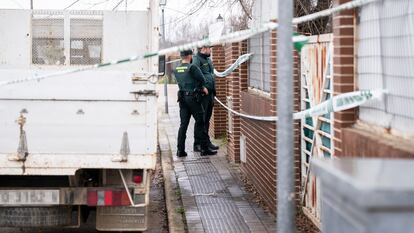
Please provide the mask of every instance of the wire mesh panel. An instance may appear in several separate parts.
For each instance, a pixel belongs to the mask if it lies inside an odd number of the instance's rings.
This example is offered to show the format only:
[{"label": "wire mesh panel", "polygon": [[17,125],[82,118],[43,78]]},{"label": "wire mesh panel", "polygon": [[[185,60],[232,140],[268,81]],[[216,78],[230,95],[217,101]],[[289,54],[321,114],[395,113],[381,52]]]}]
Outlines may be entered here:
[{"label": "wire mesh panel", "polygon": [[268,32],[255,36],[249,39],[249,44],[248,49],[250,54],[251,53],[255,55],[250,59],[249,68],[249,86],[264,91],[269,92],[270,90],[270,34],[271,33]]},{"label": "wire mesh panel", "polygon": [[32,22],[32,63],[42,65],[62,65],[65,63],[64,46],[64,21],[63,17],[58,18],[58,17],[50,15],[38,15],[33,17]]},{"label": "wire mesh panel", "polygon": [[101,63],[102,41],[103,27],[101,18],[78,18],[72,17],[70,21],[70,64],[83,65]]},{"label": "wire mesh panel", "polygon": [[44,11],[33,14],[32,23],[33,38],[32,41],[32,63],[39,65],[90,65],[102,62],[102,48],[103,24],[102,15],[98,14],[89,14],[89,12],[74,12],[70,16],[71,12],[57,11]]},{"label": "wire mesh panel", "polygon": [[372,102],[360,107],[360,113],[359,117],[362,121],[386,128],[397,133],[414,136],[414,46],[414,2],[410,0],[383,0],[362,7],[359,16],[359,30],[357,60],[358,58],[358,80],[360,89],[387,89],[389,92],[385,97],[384,101],[378,101]]}]

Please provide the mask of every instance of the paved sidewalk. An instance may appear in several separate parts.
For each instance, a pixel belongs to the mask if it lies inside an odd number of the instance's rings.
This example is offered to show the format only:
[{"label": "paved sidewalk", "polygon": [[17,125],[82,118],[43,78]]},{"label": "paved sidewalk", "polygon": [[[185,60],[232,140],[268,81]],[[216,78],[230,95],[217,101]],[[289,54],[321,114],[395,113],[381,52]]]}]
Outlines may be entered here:
[{"label": "paved sidewalk", "polygon": [[[159,134],[160,140],[168,141],[173,157],[173,166],[178,183],[184,208],[187,225],[189,233],[220,233],[231,232],[238,233],[251,232],[256,233],[275,232],[275,222],[273,217],[267,213],[255,203],[249,202],[249,194],[243,188],[238,175],[239,171],[237,166],[233,164],[229,164],[225,156],[226,150],[225,146],[222,146],[217,156],[200,157],[199,153],[193,153],[192,149],[193,141],[193,129],[194,121],[190,122],[190,126],[188,131],[186,144],[188,157],[184,158],[178,158],[175,156],[177,143],[176,138],[180,121],[178,111],[178,106],[174,99],[173,95],[169,102],[169,115],[164,114],[160,114],[159,125]],[[175,92],[169,91],[170,96]],[[158,106],[165,106],[161,104]]]}]

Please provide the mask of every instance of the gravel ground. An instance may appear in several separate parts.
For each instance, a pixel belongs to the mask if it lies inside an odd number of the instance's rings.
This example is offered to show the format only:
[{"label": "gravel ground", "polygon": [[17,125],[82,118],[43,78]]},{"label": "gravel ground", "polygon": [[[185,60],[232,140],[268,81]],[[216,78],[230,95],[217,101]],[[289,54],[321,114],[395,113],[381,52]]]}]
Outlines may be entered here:
[{"label": "gravel ground", "polygon": [[168,218],[165,200],[164,189],[164,183],[162,169],[160,162],[160,153],[158,153],[157,159],[157,163],[156,168],[152,174],[152,179],[150,196],[149,219],[149,224],[148,229],[145,233],[168,233]]},{"label": "gravel ground", "polygon": [[[297,232],[300,233],[320,233],[319,229],[315,226],[311,220],[305,216],[301,210],[297,210],[296,213],[296,224]],[[247,178],[240,173],[240,178],[243,183],[246,190],[247,191],[252,194],[251,197],[253,202],[257,203],[258,204],[264,209],[268,212],[270,212],[269,208],[265,205],[265,203],[260,195],[248,178]]]}]

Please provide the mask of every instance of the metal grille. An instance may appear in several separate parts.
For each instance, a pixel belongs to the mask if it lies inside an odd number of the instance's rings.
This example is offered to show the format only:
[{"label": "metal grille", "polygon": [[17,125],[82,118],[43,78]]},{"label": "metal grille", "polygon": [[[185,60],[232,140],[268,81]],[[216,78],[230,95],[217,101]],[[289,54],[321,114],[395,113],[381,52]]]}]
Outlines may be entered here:
[{"label": "metal grille", "polygon": [[231,194],[228,190],[220,175],[210,160],[200,161],[194,162],[184,162],[185,167],[193,190],[200,215],[206,233],[217,233],[236,232],[241,233],[246,232],[250,232],[249,228],[239,211],[238,207],[232,199]]},{"label": "metal grille", "polygon": [[32,63],[40,65],[90,65],[102,62],[102,48],[103,24],[102,15],[96,13],[84,12],[83,16],[81,12],[74,12],[74,15],[70,15],[70,12],[56,11],[43,11],[34,14],[32,20],[32,29],[33,33],[32,46]]},{"label": "metal grille", "polygon": [[249,86],[263,91],[270,92],[270,50],[271,52],[270,45],[270,31],[262,34],[255,36],[249,39],[249,44],[248,48],[249,52],[254,54],[250,60],[249,67]]},{"label": "metal grille", "polygon": [[[232,133],[233,131],[233,116],[231,112],[229,110],[228,112],[228,117],[227,115],[228,123],[227,121],[228,129],[228,133]],[[227,107],[231,109],[233,109],[233,98],[231,96],[227,96]]]},{"label": "metal grille", "polygon": [[34,16],[32,20],[32,32],[33,36],[32,45],[32,64],[51,65],[62,65],[65,63],[64,46],[64,22],[63,18],[57,18],[50,16]]},{"label": "metal grille", "polygon": [[247,159],[246,158],[246,136],[245,136],[242,134],[241,133],[240,140],[240,160],[242,163],[246,163]]},{"label": "metal grille", "polygon": [[101,63],[102,41],[102,34],[103,30],[102,19],[80,18],[71,18],[70,25],[71,38],[70,49],[70,63],[78,65],[92,64]]},{"label": "metal grille", "polygon": [[384,101],[374,101],[361,107],[359,115],[360,120],[391,130],[391,132],[396,132],[411,136],[414,135],[414,49],[414,2],[409,0],[383,0],[362,7],[360,11],[359,18],[358,53],[357,51],[358,68],[357,72],[359,85],[359,89],[386,89],[390,92],[385,97]]}]

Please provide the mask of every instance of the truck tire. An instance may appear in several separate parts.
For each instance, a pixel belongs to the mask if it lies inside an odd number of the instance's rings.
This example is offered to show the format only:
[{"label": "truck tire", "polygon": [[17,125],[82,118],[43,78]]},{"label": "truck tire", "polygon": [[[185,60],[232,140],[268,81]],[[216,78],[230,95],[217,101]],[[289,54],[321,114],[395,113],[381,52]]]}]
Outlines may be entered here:
[{"label": "truck tire", "polygon": [[0,226],[5,227],[49,227],[64,226],[71,225],[72,221],[72,207],[68,206],[60,206],[56,207],[0,207]]}]

